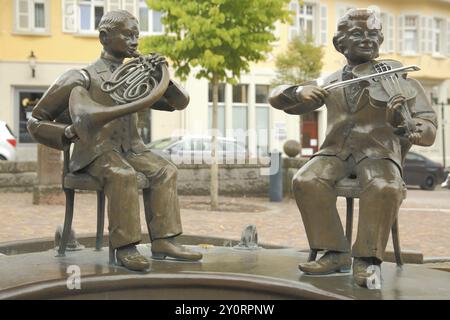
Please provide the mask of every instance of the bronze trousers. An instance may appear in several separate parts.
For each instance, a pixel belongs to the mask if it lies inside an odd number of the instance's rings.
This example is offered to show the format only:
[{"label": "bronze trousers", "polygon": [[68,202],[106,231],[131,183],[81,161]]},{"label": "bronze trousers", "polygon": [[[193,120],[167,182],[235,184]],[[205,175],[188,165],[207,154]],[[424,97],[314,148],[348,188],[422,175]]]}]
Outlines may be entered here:
[{"label": "bronze trousers", "polygon": [[388,159],[373,159],[365,158],[357,164],[351,155],[346,161],[334,156],[316,156],[309,161],[298,171],[293,180],[293,187],[295,198],[301,214],[309,243],[312,249],[337,251],[342,252],[350,252],[350,245],[345,236],[343,228],[336,206],[337,195],[334,187],[337,181],[352,174],[356,174],[362,188],[359,203],[359,217],[356,240],[351,251],[353,257],[375,257],[382,260],[389,236],[390,230],[402,201],[404,183],[399,169],[395,163]]},{"label": "bronze trousers", "polygon": [[135,244],[141,242],[141,233],[139,199],[139,194],[137,186],[136,171],[141,172],[150,180],[150,190],[144,191],[144,203],[146,220],[151,240],[173,237],[182,233],[179,204],[177,192],[177,168],[167,160],[149,151],[139,154],[131,153],[120,153],[113,150],[103,154],[87,167],[86,171],[104,183],[104,191],[108,201],[107,209],[109,222],[109,234],[113,248],[118,248],[130,244]]}]

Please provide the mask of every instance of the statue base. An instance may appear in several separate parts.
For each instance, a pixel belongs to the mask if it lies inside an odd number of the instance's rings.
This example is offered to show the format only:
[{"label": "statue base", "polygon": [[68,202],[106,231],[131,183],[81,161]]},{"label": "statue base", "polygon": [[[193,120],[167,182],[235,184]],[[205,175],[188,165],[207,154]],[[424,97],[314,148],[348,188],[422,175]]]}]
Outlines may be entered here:
[{"label": "statue base", "polygon": [[[450,273],[431,269],[421,265],[408,265],[398,268],[395,264],[386,262],[382,264],[381,273],[382,282],[380,290],[370,290],[356,286],[350,273],[321,276],[306,276],[298,270],[298,263],[306,261],[308,255],[293,248],[282,248],[247,250],[212,245],[202,240],[201,244],[187,246],[193,250],[203,253],[204,257],[201,262],[186,262],[171,260],[151,260],[151,270],[145,273],[132,272],[108,262],[108,248],[98,251],[91,248],[66,253],[66,257],[55,257],[56,253],[54,249],[30,253],[14,254],[12,250],[1,250],[9,256],[0,256],[0,269],[2,273],[0,280],[0,299],[169,299],[173,300],[190,299],[335,299],[450,299]],[[142,244],[137,247],[146,257],[151,258],[151,244]],[[17,252],[25,252],[24,243],[20,243],[15,246]],[[35,247],[43,249],[44,245],[37,246],[37,241]]]}]

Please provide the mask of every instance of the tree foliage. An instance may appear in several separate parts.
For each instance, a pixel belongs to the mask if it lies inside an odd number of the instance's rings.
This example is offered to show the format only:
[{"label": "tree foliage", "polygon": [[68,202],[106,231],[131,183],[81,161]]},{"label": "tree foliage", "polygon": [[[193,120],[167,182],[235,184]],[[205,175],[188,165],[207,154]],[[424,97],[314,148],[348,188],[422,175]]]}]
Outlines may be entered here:
[{"label": "tree foliage", "polygon": [[323,52],[322,47],[315,46],[312,39],[303,40],[300,36],[292,39],[288,45],[286,52],[277,55],[275,63],[276,67],[276,78],[273,84],[299,84],[306,81],[314,79],[318,77],[323,66],[322,57],[323,59]]},{"label": "tree foliage", "polygon": [[238,78],[242,72],[249,72],[249,63],[264,59],[266,53],[271,51],[271,42],[277,40],[273,32],[275,28],[275,21],[288,22],[290,13],[288,6],[289,0],[147,0],[149,7],[155,10],[163,12],[162,22],[165,27],[165,34],[141,39],[140,48],[143,53],[159,52],[171,59],[177,76],[184,80],[190,73],[191,68],[195,68],[197,78],[205,78],[212,81],[215,76],[220,81],[231,81]]},{"label": "tree foliage", "polygon": [[242,72],[249,72],[250,62],[256,62],[265,58],[266,54],[272,50],[271,42],[277,40],[274,34],[275,21],[287,22],[291,16],[288,7],[289,0],[147,0],[149,7],[163,13],[162,23],[165,27],[165,35],[147,37],[140,42],[140,49],[143,53],[158,52],[164,55],[170,59],[175,70],[175,74],[182,80],[186,79],[194,68],[196,78],[207,78],[212,84],[212,133],[211,156],[211,210],[218,210],[218,167],[216,151],[217,137],[218,95],[219,82],[233,82],[239,78]]}]

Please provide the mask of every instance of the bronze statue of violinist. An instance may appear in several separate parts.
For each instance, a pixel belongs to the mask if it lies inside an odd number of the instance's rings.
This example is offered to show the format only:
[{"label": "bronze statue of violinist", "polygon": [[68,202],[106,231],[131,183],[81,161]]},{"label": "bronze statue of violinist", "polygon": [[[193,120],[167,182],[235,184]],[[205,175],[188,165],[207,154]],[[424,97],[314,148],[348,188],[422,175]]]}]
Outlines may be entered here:
[{"label": "bronze statue of violinist", "polygon": [[[182,110],[188,105],[189,96],[181,86],[168,78],[167,63],[164,57],[155,54],[148,57],[139,57],[137,50],[139,32],[137,19],[125,10],[114,10],[105,14],[99,23],[99,40],[103,47],[100,58],[82,70],[70,70],[58,78],[46,92],[34,109],[27,128],[37,141],[48,146],[62,150],[71,141],[75,143],[70,163],[70,172],[85,172],[102,181],[108,202],[109,234],[111,246],[118,263],[131,270],[142,271],[149,269],[149,261],[137,251],[136,246],[141,240],[141,231],[136,171],[142,172],[150,181],[151,187],[150,195],[144,199],[145,213],[152,245],[152,257],[158,259],[171,258],[194,261],[202,259],[201,253],[191,251],[177,244],[174,239],[182,233],[179,204],[177,193],[177,169],[172,163],[153,153],[145,146],[137,131],[137,111],[146,108],[168,111]],[[135,58],[124,65],[124,58]]]},{"label": "bronze statue of violinist", "polygon": [[[283,85],[274,89],[269,99],[272,106],[291,114],[300,115],[314,110],[325,104],[327,108],[328,125],[326,138],[319,151],[298,171],[293,180],[294,194],[302,217],[311,249],[326,250],[320,260],[299,264],[300,270],[307,274],[326,274],[349,271],[353,260],[353,278],[359,286],[366,286],[374,265],[381,265],[390,230],[400,207],[404,185],[402,178],[402,164],[405,154],[413,144],[428,146],[433,144],[437,127],[436,116],[419,81],[406,77],[406,71],[416,71],[417,67],[402,67],[400,63],[391,60],[379,61],[375,60],[379,55],[379,47],[383,40],[381,23],[373,11],[362,9],[352,9],[339,19],[333,42],[336,49],[346,57],[347,65],[328,76],[322,84],[313,81],[300,85]],[[334,189],[336,182],[351,175],[356,176],[362,189],[359,205],[359,219],[357,237],[352,249],[346,239],[336,206],[336,193]]]}]

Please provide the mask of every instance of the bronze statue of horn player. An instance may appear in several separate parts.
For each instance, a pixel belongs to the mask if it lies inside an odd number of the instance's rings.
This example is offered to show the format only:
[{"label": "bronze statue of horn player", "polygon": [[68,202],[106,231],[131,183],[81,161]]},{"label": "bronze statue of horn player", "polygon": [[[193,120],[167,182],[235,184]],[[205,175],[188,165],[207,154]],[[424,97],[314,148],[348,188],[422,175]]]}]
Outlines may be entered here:
[{"label": "bronze statue of horn player", "polygon": [[[182,110],[188,105],[189,96],[181,86],[169,79],[166,60],[161,56],[154,54],[148,57],[139,56],[137,49],[139,33],[137,19],[126,11],[115,10],[105,14],[98,25],[99,39],[103,47],[100,58],[82,70],[69,70],[57,79],[46,92],[34,109],[27,128],[37,141],[48,146],[62,150],[71,142],[75,144],[69,165],[72,172],[86,172],[103,182],[105,194],[108,200],[109,233],[111,245],[115,249],[118,262],[129,269],[140,271],[149,269],[149,261],[137,251],[136,246],[141,240],[141,231],[138,194],[135,171],[143,172],[151,183],[151,196],[144,200],[147,223],[152,244],[152,258],[157,259],[172,258],[193,261],[200,260],[203,256],[177,244],[174,239],[182,233],[177,187],[177,167],[147,149],[138,133],[136,112],[145,108],[167,111]],[[124,58],[134,58],[124,64]]]}]

